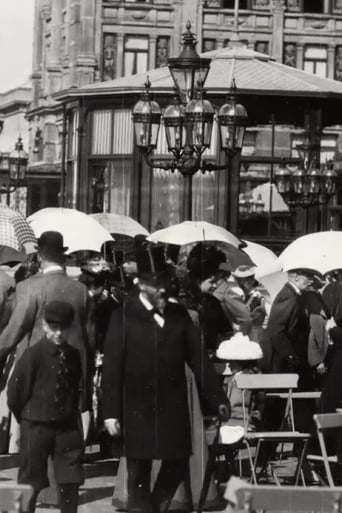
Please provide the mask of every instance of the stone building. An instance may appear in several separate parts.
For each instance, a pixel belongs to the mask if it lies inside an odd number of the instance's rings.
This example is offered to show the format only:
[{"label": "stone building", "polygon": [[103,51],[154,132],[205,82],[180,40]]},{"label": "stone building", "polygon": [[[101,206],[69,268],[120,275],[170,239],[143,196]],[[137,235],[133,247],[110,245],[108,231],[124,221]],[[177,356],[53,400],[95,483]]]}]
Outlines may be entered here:
[{"label": "stone building", "polygon": [[[8,159],[11,153],[14,149],[19,136],[21,137],[24,149],[27,153],[29,145],[29,125],[26,116],[26,112],[30,105],[31,101],[31,87],[29,83],[0,93],[0,188],[8,185],[9,177],[9,164]],[[29,200],[27,196],[27,181],[9,195],[0,192],[0,202],[3,203],[9,202],[10,206],[19,210],[26,216],[27,204]]]},{"label": "stone building", "polygon": [[[67,137],[61,104],[55,99],[55,94],[61,91],[84,87],[93,83],[110,80],[164,66],[169,56],[178,56],[180,49],[180,42],[186,21],[190,20],[198,41],[198,50],[205,52],[227,46],[232,36],[234,23],[234,0],[36,0],[35,7],[34,49],[32,80],[32,101],[28,116],[30,127],[30,173],[42,177],[42,187],[35,190],[35,203],[29,207],[33,210],[44,205],[44,201],[56,202],[59,189],[58,183],[61,166],[63,137]],[[271,55],[276,61],[328,78],[342,80],[342,0],[239,0],[238,22],[240,38],[248,48]],[[250,130],[246,139],[245,152],[270,151],[271,139],[271,127],[266,125],[258,130]],[[321,157],[323,161],[334,156],[338,143],[338,131],[326,130],[323,136]],[[248,195],[252,184],[258,183],[258,166],[249,168],[245,174],[242,190]],[[296,144],[296,139],[279,130],[276,135],[276,146],[287,148]]]}]

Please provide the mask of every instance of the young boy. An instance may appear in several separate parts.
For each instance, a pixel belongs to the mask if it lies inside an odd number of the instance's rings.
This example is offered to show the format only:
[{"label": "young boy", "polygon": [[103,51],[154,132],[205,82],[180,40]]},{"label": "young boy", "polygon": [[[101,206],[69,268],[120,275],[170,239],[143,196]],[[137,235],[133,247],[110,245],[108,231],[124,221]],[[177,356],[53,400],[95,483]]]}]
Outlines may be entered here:
[{"label": "young boy", "polygon": [[84,482],[82,465],[84,446],[79,417],[81,370],[81,362],[78,350],[68,345],[68,332],[74,317],[73,307],[68,302],[52,301],[46,305],[43,322],[45,335],[39,342],[27,348],[16,364],[8,386],[8,406],[20,424],[21,432],[21,441],[20,466],[18,476],[18,483],[30,484],[35,489],[31,502],[30,513],[34,512],[38,494],[44,488],[49,486],[47,475],[47,463],[49,455],[53,458],[55,477],[59,492],[61,513],[76,513],[78,504],[78,488]]}]

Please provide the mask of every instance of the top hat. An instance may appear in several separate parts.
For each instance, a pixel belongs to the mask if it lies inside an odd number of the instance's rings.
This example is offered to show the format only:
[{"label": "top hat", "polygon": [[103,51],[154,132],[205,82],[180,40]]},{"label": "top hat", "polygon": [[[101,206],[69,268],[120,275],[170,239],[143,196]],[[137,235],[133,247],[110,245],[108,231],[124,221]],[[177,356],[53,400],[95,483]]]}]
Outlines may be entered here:
[{"label": "top hat", "polygon": [[58,324],[64,326],[70,326],[74,318],[74,309],[71,304],[67,303],[67,302],[55,300],[50,302],[45,306],[44,317],[45,321],[49,324],[50,323]]},{"label": "top hat", "polygon": [[236,268],[236,270],[232,272],[232,275],[236,278],[247,278],[255,276],[256,271],[256,267],[251,265],[241,265]]},{"label": "top hat", "polygon": [[147,246],[143,248],[138,249],[136,252],[137,274],[139,278],[149,280],[157,281],[166,278],[167,270],[167,264],[166,266],[164,247],[163,245],[155,245],[153,246]]},{"label": "top hat", "polygon": [[172,259],[171,260],[175,263],[177,263],[180,251],[180,245],[172,244],[173,243],[168,243],[166,247],[166,258]]},{"label": "top hat", "polygon": [[44,231],[37,240],[38,248],[37,250],[49,255],[61,255],[67,251],[68,247],[64,245],[63,235],[57,231]]}]

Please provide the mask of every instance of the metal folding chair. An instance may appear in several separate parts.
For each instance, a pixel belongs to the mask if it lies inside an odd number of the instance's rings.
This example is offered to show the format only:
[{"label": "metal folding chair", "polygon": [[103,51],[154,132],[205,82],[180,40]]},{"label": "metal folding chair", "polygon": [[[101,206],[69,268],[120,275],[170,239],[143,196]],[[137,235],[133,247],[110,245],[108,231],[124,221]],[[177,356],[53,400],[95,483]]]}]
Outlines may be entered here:
[{"label": "metal folding chair", "polygon": [[[298,386],[298,374],[239,374],[235,378],[238,387],[242,392],[243,408],[243,412],[245,428],[245,441],[247,446],[252,478],[254,483],[257,484],[258,478],[256,472],[259,454],[262,443],[273,442],[276,446],[280,443],[299,443],[303,446],[298,459],[297,466],[294,477],[294,485],[298,484],[301,469],[308,441],[310,437],[310,433],[302,433],[295,430],[295,423],[293,409],[293,390]],[[248,431],[250,418],[252,413],[255,402],[254,398],[257,393],[262,391],[267,393],[276,390],[278,394],[280,392],[286,393],[286,404],[280,430],[276,431],[254,432]],[[246,404],[246,396],[247,392],[252,394],[249,405]],[[260,475],[265,471],[270,462],[268,461],[263,465]],[[271,468],[273,477],[278,484],[280,484],[278,479],[272,467]],[[253,459],[251,448],[252,445],[256,445],[255,455]]]},{"label": "metal folding chair", "polygon": [[32,487],[28,485],[19,485],[12,483],[0,483],[0,512],[8,512],[13,511],[17,513],[25,513],[29,511],[29,502],[31,498],[33,491]]},{"label": "metal folding chair", "polygon": [[310,463],[314,465],[320,464],[323,465],[325,472],[325,479],[319,472],[318,475],[322,485],[331,487],[335,486],[332,469],[332,465],[341,465],[342,462],[338,458],[337,454],[333,455],[328,455],[325,438],[325,435],[338,435],[338,434],[342,435],[342,413],[329,413],[325,414],[318,414],[314,415],[314,419],[316,427],[318,440],[321,454],[317,455],[313,454],[306,454],[306,460]]}]

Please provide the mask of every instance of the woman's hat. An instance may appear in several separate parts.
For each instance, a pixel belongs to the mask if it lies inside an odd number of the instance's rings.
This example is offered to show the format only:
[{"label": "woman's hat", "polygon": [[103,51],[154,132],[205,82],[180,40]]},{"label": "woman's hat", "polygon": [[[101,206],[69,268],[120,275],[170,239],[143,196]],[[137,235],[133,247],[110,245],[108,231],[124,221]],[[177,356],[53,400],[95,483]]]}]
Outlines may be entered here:
[{"label": "woman's hat", "polygon": [[81,270],[87,274],[88,274],[95,277],[107,275],[111,272],[112,268],[108,262],[102,258],[91,258],[93,259],[89,259],[86,263],[81,266]]},{"label": "woman's hat", "polygon": [[247,278],[255,276],[256,271],[256,267],[255,266],[247,265],[239,265],[232,273],[232,275],[236,278]]},{"label": "woman's hat", "polygon": [[222,342],[219,346],[216,352],[216,356],[220,359],[227,360],[255,360],[263,358],[263,353],[261,348],[259,344],[250,340],[249,337],[239,332],[229,339]]}]

